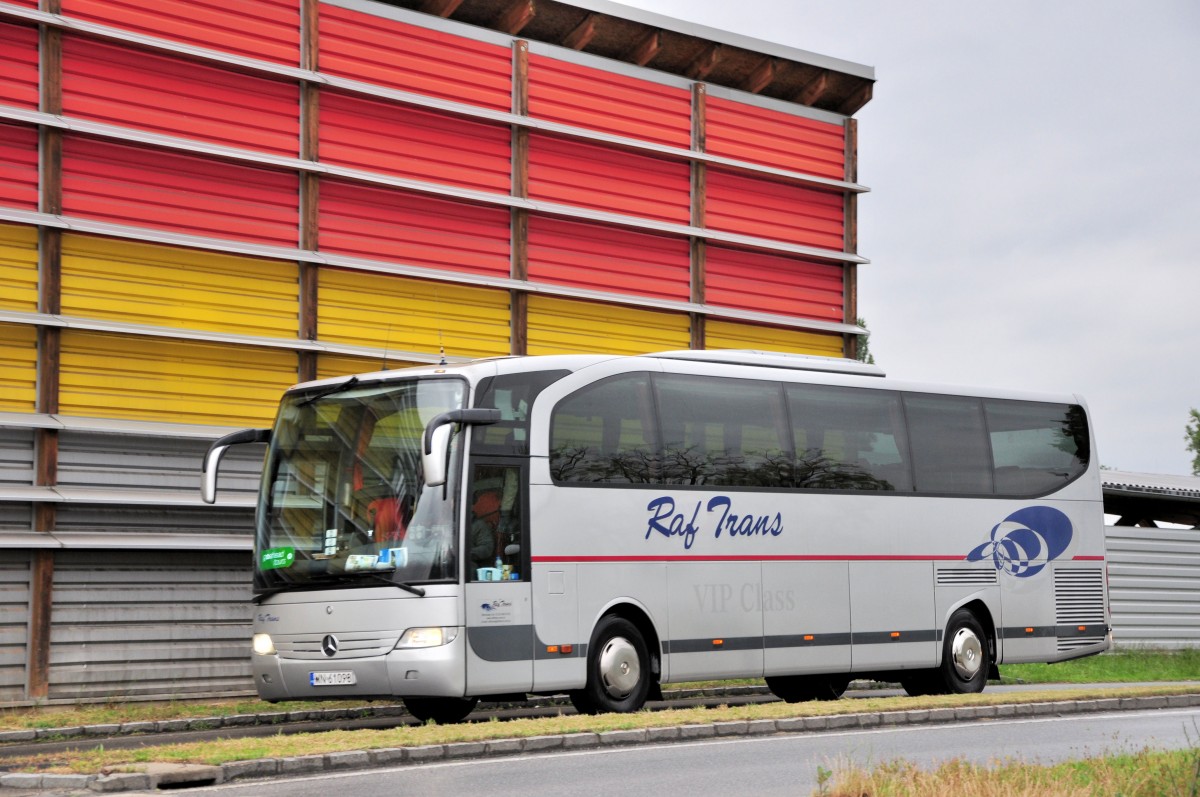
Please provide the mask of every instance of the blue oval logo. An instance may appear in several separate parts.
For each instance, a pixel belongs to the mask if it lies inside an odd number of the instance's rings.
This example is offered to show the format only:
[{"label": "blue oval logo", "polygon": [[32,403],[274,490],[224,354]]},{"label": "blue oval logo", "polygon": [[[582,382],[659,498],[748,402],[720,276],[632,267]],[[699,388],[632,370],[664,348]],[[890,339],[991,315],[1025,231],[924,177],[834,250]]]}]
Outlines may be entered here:
[{"label": "blue oval logo", "polygon": [[1073,539],[1073,527],[1068,517],[1061,511],[1047,506],[1026,507],[1011,514],[992,528],[989,541],[973,549],[966,557],[967,561],[979,561],[991,557],[997,570],[1019,578],[1026,578],[1036,575],[1050,562],[1062,555]]}]

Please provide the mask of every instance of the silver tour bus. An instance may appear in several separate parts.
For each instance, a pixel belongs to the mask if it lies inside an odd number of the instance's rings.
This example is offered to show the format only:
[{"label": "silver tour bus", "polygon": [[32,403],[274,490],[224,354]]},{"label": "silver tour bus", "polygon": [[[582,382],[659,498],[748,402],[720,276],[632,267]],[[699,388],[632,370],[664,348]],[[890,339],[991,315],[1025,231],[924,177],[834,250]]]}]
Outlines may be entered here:
[{"label": "silver tour bus", "polygon": [[285,392],[273,429],[237,432],[214,443],[204,462],[203,498],[214,501],[220,457],[231,444],[269,441],[257,511],[254,556],[253,678],[264,700],[401,698],[418,719],[462,720],[480,701],[566,693],[582,712],[636,711],[668,682],[759,676],[783,700],[837,699],[853,677],[897,681],[911,694],[978,692],[1005,662],[1051,662],[1102,652],[1110,646],[1100,479],[1086,407],[1079,397],[894,382],[876,368],[847,360],[747,351],[678,351],[639,356],[576,355],[500,358],[304,383]]}]

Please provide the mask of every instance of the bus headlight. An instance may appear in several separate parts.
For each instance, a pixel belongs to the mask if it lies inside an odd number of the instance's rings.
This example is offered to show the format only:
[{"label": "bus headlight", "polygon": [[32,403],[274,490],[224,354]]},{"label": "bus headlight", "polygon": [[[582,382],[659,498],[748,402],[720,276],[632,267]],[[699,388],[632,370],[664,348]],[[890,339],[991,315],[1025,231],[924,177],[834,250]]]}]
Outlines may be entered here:
[{"label": "bus headlight", "polygon": [[425,627],[421,628],[411,628],[405,631],[396,646],[397,649],[428,648],[448,644],[457,637],[458,629],[453,627]]},{"label": "bus headlight", "polygon": [[265,633],[255,633],[252,638],[252,649],[255,654],[262,655],[272,655],[276,653],[276,650],[270,635]]}]

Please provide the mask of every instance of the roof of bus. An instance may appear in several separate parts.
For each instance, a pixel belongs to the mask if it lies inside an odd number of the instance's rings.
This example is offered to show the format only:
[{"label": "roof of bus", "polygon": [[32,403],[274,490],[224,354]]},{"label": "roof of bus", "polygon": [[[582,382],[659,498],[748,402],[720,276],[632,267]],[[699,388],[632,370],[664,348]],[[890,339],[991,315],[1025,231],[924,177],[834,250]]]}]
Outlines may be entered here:
[{"label": "roof of bus", "polygon": [[[616,359],[653,359],[695,363],[701,371],[712,373],[704,364],[741,366],[758,370],[760,377],[772,372],[805,372],[809,381],[834,385],[851,385],[918,392],[984,396],[994,398],[1085,404],[1078,395],[1005,388],[954,385],[883,378],[885,373],[876,366],[847,359],[747,350],[702,351],[696,350],[677,350],[634,355],[606,354],[568,354],[494,357],[454,363],[443,363],[357,374],[358,380],[383,381],[428,376],[460,376],[475,384],[490,376],[531,371],[564,370],[573,372]],[[339,383],[347,379],[347,375],[298,384],[291,390],[305,390]],[[748,372],[742,371],[740,375],[750,376]]]}]

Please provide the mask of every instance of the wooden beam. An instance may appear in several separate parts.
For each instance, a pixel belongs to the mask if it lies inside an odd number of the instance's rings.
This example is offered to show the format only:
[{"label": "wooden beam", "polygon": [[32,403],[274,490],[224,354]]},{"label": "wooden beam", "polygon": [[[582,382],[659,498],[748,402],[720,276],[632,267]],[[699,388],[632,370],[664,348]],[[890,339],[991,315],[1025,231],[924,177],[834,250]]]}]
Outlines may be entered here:
[{"label": "wooden beam", "polygon": [[26,698],[33,700],[43,699],[48,696],[49,686],[51,617],[53,592],[54,550],[39,549],[32,552],[27,656]]},{"label": "wooden beam", "polygon": [[625,59],[639,66],[645,66],[658,54],[662,47],[662,31],[658,29],[652,29],[627,52]]},{"label": "wooden beam", "polygon": [[561,46],[576,50],[581,50],[587,46],[595,36],[598,18],[597,14],[589,12],[582,21],[569,33],[562,39]]},{"label": "wooden beam", "polygon": [[828,72],[823,71],[800,89],[793,97],[793,101],[808,106],[812,106],[818,101],[828,88],[829,82]]},{"label": "wooden beam", "polygon": [[535,17],[536,12],[533,0],[515,0],[500,16],[495,25],[496,29],[510,35],[515,35],[527,25]]},{"label": "wooden beam", "polygon": [[722,45],[714,43],[708,46],[684,71],[686,77],[695,80],[704,80],[718,64],[724,54]]},{"label": "wooden beam", "polygon": [[842,114],[851,115],[858,111],[870,101],[873,95],[873,83],[866,83],[860,87],[839,103],[837,110]]},{"label": "wooden beam", "polygon": [[421,11],[441,17],[448,18],[461,4],[463,0],[425,0],[420,7]]},{"label": "wooden beam", "polygon": [[779,60],[771,57],[765,57],[738,87],[742,90],[751,93],[757,94],[773,82],[779,72]]}]

